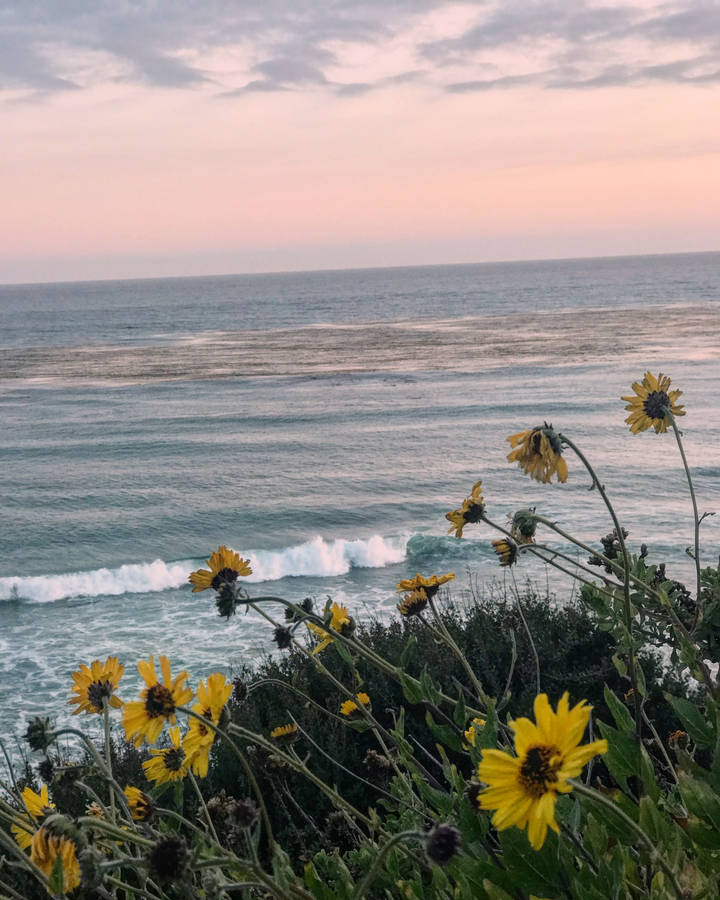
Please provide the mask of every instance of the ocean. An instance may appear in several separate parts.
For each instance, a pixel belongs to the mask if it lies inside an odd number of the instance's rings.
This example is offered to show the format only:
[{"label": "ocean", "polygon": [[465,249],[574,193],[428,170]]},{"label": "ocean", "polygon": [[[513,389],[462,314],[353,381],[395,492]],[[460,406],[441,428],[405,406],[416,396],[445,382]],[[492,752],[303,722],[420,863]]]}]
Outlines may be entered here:
[{"label": "ocean", "polygon": [[[647,369],[670,375],[688,411],[681,424],[701,510],[720,510],[720,253],[151,280],[0,286],[0,734],[12,742],[30,715],[46,714],[66,722],[71,673],[81,662],[116,654],[127,667],[121,697],[132,698],[139,682],[134,663],[150,654],[165,654],[194,681],[217,669],[229,674],[273,651],[269,625],[251,614],[220,620],[209,593],[192,594],[186,577],[221,542],[252,560],[251,592],[343,602],[359,618],[395,616],[395,583],[407,575],[456,572],[455,595],[503,581],[486,528],[469,527],[462,541],[448,536],[444,513],[458,506],[478,478],[483,478],[489,513],[499,522],[520,506],[531,506],[593,544],[612,527],[579,462],[568,453],[568,484],[537,485],[506,461],[508,435],[547,420],[573,438],[595,464],[636,550],[642,542],[674,573],[690,579],[691,508],[673,436],[630,435],[621,398]],[[515,578],[551,586],[562,603],[572,588],[540,561],[522,560]],[[720,516],[705,520],[703,564],[718,563]]]}]

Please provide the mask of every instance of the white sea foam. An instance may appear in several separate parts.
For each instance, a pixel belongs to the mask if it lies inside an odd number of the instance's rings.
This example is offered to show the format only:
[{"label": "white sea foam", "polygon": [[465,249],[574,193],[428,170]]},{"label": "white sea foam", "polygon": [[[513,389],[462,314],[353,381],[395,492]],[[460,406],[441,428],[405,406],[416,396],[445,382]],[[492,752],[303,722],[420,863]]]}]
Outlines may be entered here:
[{"label": "white sea foam", "polygon": [[[41,603],[76,597],[91,597],[153,592],[177,588],[187,583],[188,573],[203,564],[196,559],[169,563],[157,558],[154,562],[129,564],[113,569],[104,568],[90,571],[34,576],[0,577],[0,600],[21,599]],[[347,573],[352,568],[376,568],[402,561],[405,557],[407,538],[385,538],[376,534],[368,539],[326,541],[319,536],[302,544],[275,551],[242,551],[250,560],[253,574],[242,581],[255,582],[271,581],[290,576],[331,577]]]}]

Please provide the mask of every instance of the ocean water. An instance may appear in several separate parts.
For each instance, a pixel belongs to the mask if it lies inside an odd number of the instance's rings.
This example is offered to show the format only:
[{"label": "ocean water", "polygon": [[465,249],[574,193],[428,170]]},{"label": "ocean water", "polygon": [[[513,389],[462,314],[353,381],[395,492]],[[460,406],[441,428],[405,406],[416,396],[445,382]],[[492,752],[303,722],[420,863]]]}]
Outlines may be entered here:
[{"label": "ocean water", "polygon": [[[498,522],[520,506],[533,506],[585,540],[596,543],[612,526],[578,461],[568,453],[569,483],[539,486],[506,461],[506,435],[548,420],[573,438],[597,467],[635,547],[647,541],[653,558],[689,579],[691,564],[683,549],[693,541],[689,500],[673,437],[628,433],[621,396],[648,369],[666,372],[681,389],[688,413],[681,422],[701,510],[720,510],[720,254],[689,255],[225,277],[0,287],[0,735],[18,734],[31,714],[67,717],[70,674],[79,663],[116,654],[127,667],[122,696],[132,697],[138,682],[135,662],[151,653],[167,655],[195,680],[217,669],[230,673],[271,651],[270,626],[251,615],[220,620],[209,593],[192,594],[186,575],[222,542],[251,558],[250,592],[343,601],[359,618],[394,615],[394,583],[410,574],[455,571],[457,590],[503,578],[490,545],[494,532],[473,526],[462,541],[447,536],[444,513],[459,505],[476,479],[483,478],[489,511]],[[571,594],[567,582],[528,557],[515,573],[518,580],[550,581],[560,601]],[[720,515],[703,523],[704,563],[718,562]]]}]

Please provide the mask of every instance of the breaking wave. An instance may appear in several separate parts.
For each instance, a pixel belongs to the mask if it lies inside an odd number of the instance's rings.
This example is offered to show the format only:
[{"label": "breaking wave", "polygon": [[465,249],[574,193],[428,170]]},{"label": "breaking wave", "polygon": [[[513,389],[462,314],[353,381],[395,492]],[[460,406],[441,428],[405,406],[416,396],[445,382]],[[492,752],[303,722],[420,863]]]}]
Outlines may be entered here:
[{"label": "breaking wave", "polygon": [[[73,573],[15,577],[0,577],[0,600],[25,600],[40,603],[78,597],[114,596],[131,593],[145,593],[178,588],[187,583],[188,573],[204,564],[201,558],[168,562],[158,559],[153,561]],[[243,555],[250,558],[253,574],[243,581],[264,582],[293,576],[330,577],[345,574],[353,568],[377,568],[403,561],[406,555],[407,537],[386,538],[375,535],[365,539],[348,540],[342,539],[326,540],[319,536],[301,544],[277,550],[243,551]]]}]

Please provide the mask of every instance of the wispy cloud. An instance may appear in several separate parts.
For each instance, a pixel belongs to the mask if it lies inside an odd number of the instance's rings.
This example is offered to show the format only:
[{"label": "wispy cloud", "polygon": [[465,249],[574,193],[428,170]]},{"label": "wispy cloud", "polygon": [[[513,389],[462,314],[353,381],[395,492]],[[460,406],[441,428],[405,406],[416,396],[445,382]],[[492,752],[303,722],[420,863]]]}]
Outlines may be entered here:
[{"label": "wispy cloud", "polygon": [[[455,93],[535,86],[545,88],[583,89],[657,81],[696,84],[717,82],[720,45],[720,0],[640,0],[609,5],[603,0],[453,0],[326,0],[151,0],[74,0],[62,4],[51,0],[5,0],[0,3],[0,90],[22,90],[41,96],[119,80],[162,88],[208,88],[228,98],[249,93],[314,89],[351,97],[396,84],[423,80]],[[364,46],[377,49],[403,38],[410,42],[411,66],[405,58],[396,72],[362,78],[341,76],[349,48]],[[213,53],[242,49],[244,65],[218,76],[205,62]],[[417,26],[432,21],[436,27],[446,11],[448,22],[460,6],[467,24],[456,31]],[[88,72],[81,62],[90,52],[108,61]]]}]

